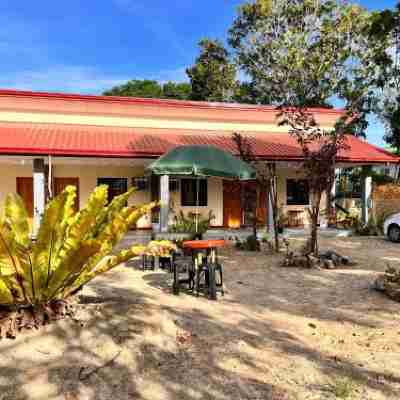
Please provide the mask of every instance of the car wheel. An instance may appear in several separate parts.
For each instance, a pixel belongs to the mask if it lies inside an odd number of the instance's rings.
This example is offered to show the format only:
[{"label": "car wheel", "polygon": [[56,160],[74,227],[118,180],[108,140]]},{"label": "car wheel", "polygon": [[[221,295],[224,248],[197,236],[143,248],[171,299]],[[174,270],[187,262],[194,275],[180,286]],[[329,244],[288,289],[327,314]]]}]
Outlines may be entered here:
[{"label": "car wheel", "polygon": [[389,239],[393,242],[400,242],[400,227],[397,225],[393,225],[389,228],[388,235]]}]

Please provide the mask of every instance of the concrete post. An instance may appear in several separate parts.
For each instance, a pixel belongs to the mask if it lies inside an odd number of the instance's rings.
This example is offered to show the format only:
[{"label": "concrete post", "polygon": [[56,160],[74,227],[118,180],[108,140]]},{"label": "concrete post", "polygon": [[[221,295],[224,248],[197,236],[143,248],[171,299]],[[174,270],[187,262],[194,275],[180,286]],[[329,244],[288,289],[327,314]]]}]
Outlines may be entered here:
[{"label": "concrete post", "polygon": [[35,237],[39,229],[42,216],[44,212],[45,206],[45,187],[46,183],[45,174],[45,164],[43,159],[33,159],[33,204],[34,208],[33,225],[33,234]]},{"label": "concrete post", "polygon": [[271,188],[270,188],[268,192],[268,231],[271,235],[274,231],[273,210],[273,203],[272,196],[273,196]]},{"label": "concrete post", "polygon": [[369,176],[364,175],[362,179],[362,194],[361,198],[362,204],[362,223],[367,224],[369,220],[369,211],[371,207],[371,203],[372,199],[371,200],[372,188],[372,178]]},{"label": "concrete post", "polygon": [[335,200],[334,200],[336,196],[336,171],[335,169],[334,175],[335,175],[332,186],[331,191],[326,193],[326,205],[327,217],[328,219],[332,215],[335,208]]},{"label": "concrete post", "polygon": [[164,233],[168,232],[169,207],[170,203],[169,179],[169,177],[167,174],[160,177],[160,232]]}]

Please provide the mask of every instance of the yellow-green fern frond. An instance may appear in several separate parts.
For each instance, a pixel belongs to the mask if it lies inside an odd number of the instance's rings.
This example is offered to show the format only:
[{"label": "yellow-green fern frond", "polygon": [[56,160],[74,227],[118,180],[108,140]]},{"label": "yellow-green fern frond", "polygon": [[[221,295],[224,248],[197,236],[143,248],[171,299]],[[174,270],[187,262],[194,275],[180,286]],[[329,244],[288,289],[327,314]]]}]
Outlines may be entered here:
[{"label": "yellow-green fern frond", "polygon": [[38,233],[36,241],[33,247],[32,258],[32,262],[35,267],[33,275],[35,284],[39,287],[44,287],[48,282],[53,271],[61,249],[64,243],[67,229],[73,214],[73,206],[76,195],[76,188],[73,186],[68,186],[63,192],[48,203],[43,214],[41,224]]}]

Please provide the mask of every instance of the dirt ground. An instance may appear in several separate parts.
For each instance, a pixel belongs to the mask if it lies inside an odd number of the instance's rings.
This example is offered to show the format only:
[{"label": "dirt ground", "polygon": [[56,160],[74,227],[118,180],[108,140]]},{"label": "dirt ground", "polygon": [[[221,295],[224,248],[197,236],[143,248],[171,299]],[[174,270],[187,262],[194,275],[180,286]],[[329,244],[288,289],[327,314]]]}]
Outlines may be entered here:
[{"label": "dirt ground", "polygon": [[134,264],[122,266],[95,281],[83,291],[79,301],[86,305],[78,315],[79,322],[70,320],[59,322],[39,331],[22,333],[15,341],[5,340],[0,342],[0,400],[45,399],[84,400],[94,399],[109,400],[141,399],[148,400],[200,400],[204,399],[299,400],[347,398],[354,400],[400,399],[400,305],[371,290],[370,284],[387,263],[400,266],[400,246],[378,238],[323,239],[320,247],[334,249],[351,257],[359,264],[355,267],[329,271],[290,269],[279,267],[280,256],[244,253],[230,248],[223,253],[226,293],[215,302],[185,294],[178,297],[171,294],[171,276],[161,271],[139,272]]}]

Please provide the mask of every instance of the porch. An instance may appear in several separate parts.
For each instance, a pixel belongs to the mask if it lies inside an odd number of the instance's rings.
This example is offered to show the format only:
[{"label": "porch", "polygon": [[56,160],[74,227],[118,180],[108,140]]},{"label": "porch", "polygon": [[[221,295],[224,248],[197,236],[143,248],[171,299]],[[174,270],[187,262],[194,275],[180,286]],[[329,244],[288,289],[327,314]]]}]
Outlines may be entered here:
[{"label": "porch", "polygon": [[[133,159],[78,157],[66,157],[0,156],[0,171],[2,178],[0,185],[0,201],[4,201],[6,194],[12,192],[18,192],[23,198],[36,225],[43,211],[47,199],[58,194],[68,185],[76,185],[78,196],[76,202],[77,210],[85,204],[90,194],[97,185],[106,183],[109,187],[109,200],[135,185],[138,189],[130,199],[130,204],[135,205],[161,199],[161,207],[168,213],[167,226],[161,226],[157,212],[142,218],[136,226],[139,230],[160,232],[165,231],[174,223],[175,217],[182,213],[187,214],[196,212],[206,217],[211,211],[215,218],[211,222],[210,235],[228,236],[241,236],[247,234],[252,223],[255,210],[247,208],[242,196],[252,197],[257,207],[256,213],[259,227],[270,227],[271,220],[267,189],[257,190],[253,183],[241,184],[217,178],[202,179],[200,183],[199,204],[196,208],[196,182],[189,178],[176,179],[170,178],[167,185],[156,177],[145,176],[145,168],[153,159]],[[306,209],[310,202],[306,182],[302,178],[301,163],[277,162],[277,178],[278,202],[283,214],[287,216],[287,226],[300,228],[309,225]],[[362,197],[367,216],[370,205],[370,196],[371,188],[370,179],[366,177]],[[167,192],[168,206],[161,197],[162,191]],[[325,227],[325,221],[321,221],[321,225]],[[326,197],[323,202],[329,203]]]}]

